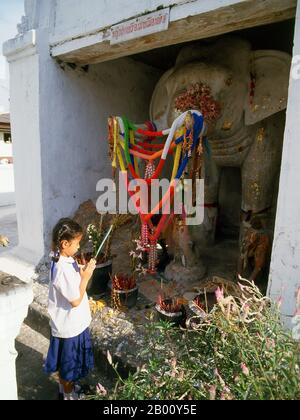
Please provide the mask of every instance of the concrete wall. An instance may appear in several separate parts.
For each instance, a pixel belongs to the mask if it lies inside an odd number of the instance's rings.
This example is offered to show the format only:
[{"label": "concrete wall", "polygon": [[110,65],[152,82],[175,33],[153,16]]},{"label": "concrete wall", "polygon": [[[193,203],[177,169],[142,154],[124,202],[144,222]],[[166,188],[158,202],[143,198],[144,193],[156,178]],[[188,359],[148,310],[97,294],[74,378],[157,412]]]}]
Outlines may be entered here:
[{"label": "concrete wall", "polygon": [[292,68],[290,84],[286,126],[283,151],[280,183],[279,190],[277,215],[270,275],[269,292],[272,298],[277,299],[283,298],[282,307],[282,312],[287,323],[290,323],[291,318],[294,314],[296,305],[296,298],[300,284],[300,225],[299,221],[300,209],[300,191],[299,186],[300,162],[299,158],[300,154],[300,144],[299,140],[300,124],[299,116],[300,100],[300,65],[300,4],[298,4],[294,50],[294,60],[295,64]]}]

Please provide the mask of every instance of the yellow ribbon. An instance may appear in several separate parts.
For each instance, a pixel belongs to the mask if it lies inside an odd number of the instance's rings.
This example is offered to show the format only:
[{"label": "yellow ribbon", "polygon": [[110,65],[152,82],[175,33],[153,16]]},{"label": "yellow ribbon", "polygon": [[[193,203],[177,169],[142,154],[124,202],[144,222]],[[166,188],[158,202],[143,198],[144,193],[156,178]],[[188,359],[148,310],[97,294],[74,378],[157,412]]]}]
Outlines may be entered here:
[{"label": "yellow ribbon", "polygon": [[[138,161],[136,156],[134,156],[134,163],[135,171],[138,176],[140,176],[139,171]],[[135,141],[134,134],[133,130],[130,130],[130,141],[132,145],[135,145]]]},{"label": "yellow ribbon", "polygon": [[118,135],[118,131],[119,127],[118,126],[118,122],[116,118],[113,119],[114,129],[114,142],[113,157],[112,166],[115,170],[117,167],[117,149]]}]

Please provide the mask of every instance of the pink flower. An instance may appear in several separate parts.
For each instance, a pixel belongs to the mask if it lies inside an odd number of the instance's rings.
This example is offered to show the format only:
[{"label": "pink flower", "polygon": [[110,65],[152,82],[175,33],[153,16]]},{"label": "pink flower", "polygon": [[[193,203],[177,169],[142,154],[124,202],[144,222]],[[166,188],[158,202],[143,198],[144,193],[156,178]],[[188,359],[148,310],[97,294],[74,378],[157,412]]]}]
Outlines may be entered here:
[{"label": "pink flower", "polygon": [[297,290],[297,303],[299,303],[300,301],[300,285]]},{"label": "pink flower", "polygon": [[107,390],[103,387],[101,383],[98,383],[96,386],[96,391],[97,395],[102,396],[107,396]]},{"label": "pink flower", "polygon": [[223,401],[228,400],[232,400],[232,395],[231,397],[230,389],[228,387],[224,387],[223,391],[222,389],[221,398],[219,398]]},{"label": "pink flower", "polygon": [[266,346],[268,350],[271,350],[275,348],[275,343],[274,339],[267,338],[266,341]]},{"label": "pink flower", "polygon": [[300,316],[300,308],[297,308],[294,314],[295,318],[297,316]]},{"label": "pink flower", "polygon": [[250,311],[250,306],[247,302],[243,307],[245,314],[248,314]]},{"label": "pink flower", "polygon": [[176,369],[177,363],[177,359],[176,358],[172,358],[171,361],[171,363],[172,369]]},{"label": "pink flower", "polygon": [[218,287],[215,292],[215,295],[218,303],[222,301],[224,298],[224,292],[223,288]]},{"label": "pink flower", "polygon": [[248,368],[245,363],[242,363],[241,366],[242,371],[245,376],[249,376],[250,372]]},{"label": "pink flower", "polygon": [[216,368],[214,372],[215,375],[218,380],[219,380],[222,387],[225,388],[226,385],[225,382],[221,376],[217,368]]},{"label": "pink flower", "polygon": [[214,385],[210,387],[209,392],[210,396],[210,400],[212,401],[216,400],[216,395],[217,387],[218,386]]},{"label": "pink flower", "polygon": [[281,296],[277,299],[277,303],[276,301],[278,308],[281,308],[283,301],[283,297]]}]

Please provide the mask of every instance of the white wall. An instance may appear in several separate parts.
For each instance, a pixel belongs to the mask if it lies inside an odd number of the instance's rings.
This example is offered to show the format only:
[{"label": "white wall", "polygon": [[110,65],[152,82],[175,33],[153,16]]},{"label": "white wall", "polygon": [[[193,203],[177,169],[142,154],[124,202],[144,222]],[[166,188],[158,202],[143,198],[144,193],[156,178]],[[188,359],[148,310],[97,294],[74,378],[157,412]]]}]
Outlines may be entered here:
[{"label": "white wall", "polygon": [[[299,114],[300,104],[300,69],[298,63],[298,70],[293,66],[290,83],[286,126],[283,151],[277,214],[270,277],[269,292],[272,298],[277,299],[283,297],[282,312],[287,322],[289,322],[295,311],[297,290],[300,286],[300,225],[299,221],[300,209],[300,192],[299,185],[300,163],[300,144],[299,140],[300,124]],[[294,56],[299,64],[300,58],[300,4],[298,4],[297,18],[294,49]]]}]

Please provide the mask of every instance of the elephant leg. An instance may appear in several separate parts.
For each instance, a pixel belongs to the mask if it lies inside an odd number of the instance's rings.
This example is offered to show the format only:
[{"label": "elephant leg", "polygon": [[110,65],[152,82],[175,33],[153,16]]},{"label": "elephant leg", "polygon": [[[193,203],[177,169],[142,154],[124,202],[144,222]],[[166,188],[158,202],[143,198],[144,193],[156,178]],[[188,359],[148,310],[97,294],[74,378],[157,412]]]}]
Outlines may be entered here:
[{"label": "elephant leg", "polygon": [[259,124],[254,128],[253,141],[248,154],[242,166],[242,210],[245,212],[259,213],[270,207],[274,204],[274,192],[276,192],[276,184],[278,180],[280,168],[282,147],[284,128],[284,116],[280,113],[271,117]]},{"label": "elephant leg", "polygon": [[195,246],[195,251],[198,257],[202,254],[202,250],[214,243],[218,212],[218,201],[220,178],[220,168],[216,164],[211,156],[205,155],[205,169],[204,178],[205,182],[204,203],[204,220],[202,224],[198,226],[194,226],[190,227],[192,240]]},{"label": "elephant leg", "polygon": [[[252,145],[242,167],[242,216],[240,234],[240,253],[241,253],[249,227],[261,235],[262,231],[268,239],[265,239],[267,249],[271,246],[272,227],[274,222],[273,211],[275,206],[280,167],[282,146],[284,127],[284,117],[280,114],[271,117],[258,125],[254,130],[254,136]],[[263,268],[267,263],[266,250],[260,245],[255,252],[255,267],[250,279],[255,280]]]}]

